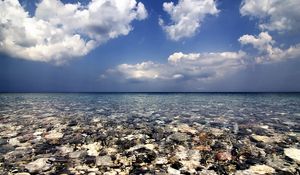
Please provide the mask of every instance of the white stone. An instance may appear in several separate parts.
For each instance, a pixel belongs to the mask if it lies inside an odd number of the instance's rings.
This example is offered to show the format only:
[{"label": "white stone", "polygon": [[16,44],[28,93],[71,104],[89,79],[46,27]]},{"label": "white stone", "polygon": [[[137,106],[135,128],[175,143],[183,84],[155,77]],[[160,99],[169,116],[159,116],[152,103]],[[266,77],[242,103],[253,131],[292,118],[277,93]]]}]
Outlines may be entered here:
[{"label": "white stone", "polygon": [[79,158],[83,156],[84,156],[85,152],[86,151],[77,151],[69,153],[69,157],[75,159]]},{"label": "white stone", "polygon": [[49,134],[45,135],[45,139],[50,140],[58,140],[62,138],[64,134],[63,134],[59,132],[53,131],[55,132],[50,132]]},{"label": "white stone", "polygon": [[284,150],[284,154],[288,157],[292,159],[298,163],[300,164],[300,149],[294,148],[285,148]]},{"label": "white stone", "polygon": [[12,138],[10,139],[9,139],[8,143],[13,146],[17,146],[21,144],[20,143],[18,139],[16,138]]},{"label": "white stone", "polygon": [[203,170],[198,174],[201,175],[217,175],[217,173],[215,171],[211,170]]},{"label": "white stone", "polygon": [[196,134],[198,131],[195,129],[186,124],[182,124],[177,127],[178,129],[178,131],[186,133]]},{"label": "white stone", "polygon": [[168,163],[168,161],[166,157],[160,157],[155,160],[157,161],[155,161],[157,165],[163,165]]},{"label": "white stone", "polygon": [[267,136],[255,135],[251,135],[251,138],[258,142],[261,142],[268,143],[272,142],[272,139],[271,138]]},{"label": "white stone", "polygon": [[110,156],[99,156],[101,157],[97,157],[96,160],[96,165],[99,166],[112,166],[113,164],[113,162]]},{"label": "white stone", "polygon": [[40,158],[34,161],[29,163],[30,164],[25,165],[25,168],[31,173],[45,171],[49,170],[51,167],[51,165],[47,163],[48,158]]},{"label": "white stone", "polygon": [[83,145],[83,148],[88,149],[87,154],[90,156],[98,156],[99,154],[99,150],[102,148],[99,142],[94,142],[94,143],[86,145]]},{"label": "white stone", "polygon": [[250,172],[257,174],[263,175],[266,174],[270,174],[275,173],[275,169],[272,168],[272,167],[265,165],[255,165],[253,166],[252,166],[249,168]]},{"label": "white stone", "polygon": [[217,137],[221,136],[222,134],[223,136],[223,131],[221,129],[215,128],[211,128],[210,130],[213,135]]},{"label": "white stone", "polygon": [[173,175],[180,175],[180,171],[170,167],[168,167],[167,172],[168,170],[168,174]]},{"label": "white stone", "polygon": [[60,146],[62,147],[58,147],[58,151],[59,149],[61,153],[66,154],[70,153],[74,151],[74,148],[73,148],[69,146]]}]

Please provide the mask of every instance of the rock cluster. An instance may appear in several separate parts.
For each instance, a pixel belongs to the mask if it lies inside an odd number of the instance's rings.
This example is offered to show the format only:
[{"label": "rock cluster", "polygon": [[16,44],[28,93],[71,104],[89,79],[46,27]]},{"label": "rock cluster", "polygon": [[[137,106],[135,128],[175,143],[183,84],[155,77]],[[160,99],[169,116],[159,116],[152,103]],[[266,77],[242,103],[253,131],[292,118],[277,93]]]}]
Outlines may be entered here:
[{"label": "rock cluster", "polygon": [[62,106],[38,108],[32,108],[25,114],[23,109],[11,111],[9,107],[2,109],[0,120],[0,174],[6,175],[15,174],[19,175],[40,174],[52,175],[57,174],[85,174],[92,175],[103,174],[107,175],[144,174],[185,174],[218,175],[234,174],[238,175],[263,174],[300,174],[300,145],[299,122],[278,118],[266,117],[262,118],[255,116],[243,117],[207,116],[199,114],[196,109],[189,113],[187,111],[176,114],[169,111],[145,111],[137,109],[141,112],[127,110],[117,106],[115,110],[106,107],[101,110],[86,108],[72,111],[68,106],[76,106],[76,104],[66,104],[64,109],[55,109]]}]

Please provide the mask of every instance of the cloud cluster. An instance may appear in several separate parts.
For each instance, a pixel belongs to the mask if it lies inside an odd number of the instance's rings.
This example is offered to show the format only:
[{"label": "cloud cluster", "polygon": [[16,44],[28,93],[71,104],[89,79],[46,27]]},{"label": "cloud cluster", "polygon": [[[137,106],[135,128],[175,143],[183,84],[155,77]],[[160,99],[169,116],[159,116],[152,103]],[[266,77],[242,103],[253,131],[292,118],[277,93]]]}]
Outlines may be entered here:
[{"label": "cloud cluster", "polygon": [[281,32],[296,31],[300,31],[300,1],[298,0],[244,0],[241,5],[240,12],[243,16],[249,16],[253,18],[257,18],[260,20],[259,27],[264,30],[277,31]]},{"label": "cloud cluster", "polygon": [[243,67],[243,58],[247,55],[241,51],[239,52],[227,52],[205,53],[195,53],[185,54],[180,52],[174,53],[168,57],[168,62],[164,64],[155,63],[151,61],[148,61],[136,64],[122,64],[113,69],[108,70],[105,74],[102,75],[102,78],[109,77],[115,77],[122,78],[125,80],[151,81],[152,80],[171,80],[188,79],[207,80],[223,76],[227,72],[236,70]]},{"label": "cloud cluster", "polygon": [[268,32],[261,32],[258,36],[248,35],[243,35],[243,36],[239,38],[239,42],[243,45],[250,45],[258,51],[254,57],[254,61],[257,63],[264,63],[281,61],[287,59],[300,57],[300,44],[298,44],[294,46],[290,46],[289,48],[285,49],[280,48],[275,45],[276,43],[269,34]]},{"label": "cloud cluster", "polygon": [[59,64],[63,63],[69,59],[76,57],[85,55],[94,48],[107,40],[115,38],[121,35],[127,35],[132,29],[130,23],[134,20],[141,20],[147,18],[147,12],[143,4],[134,0],[92,0],[87,5],[75,4],[65,4],[58,0],[41,0],[38,4],[34,15],[30,16],[28,12],[21,6],[18,0],[4,0],[0,2],[0,51],[14,57],[37,61],[52,62]]},{"label": "cloud cluster", "polygon": [[131,81],[146,81],[169,80],[179,80],[202,81],[213,80],[222,77],[226,74],[232,73],[248,66],[252,64],[265,64],[300,57],[300,44],[284,49],[276,46],[276,43],[270,35],[266,32],[261,32],[258,36],[250,35],[244,35],[240,37],[238,41],[243,45],[251,45],[256,50],[253,52],[249,52],[242,50],[235,52],[222,52],[200,53],[192,53],[186,54],[179,52],[174,53],[167,58],[168,62],[164,64],[155,63],[151,61],[147,61],[135,64],[121,64],[112,69],[107,70],[101,77],[104,78],[116,78],[120,80]]},{"label": "cloud cluster", "polygon": [[171,20],[171,24],[165,24],[164,20],[160,18],[159,23],[167,34],[169,38],[176,41],[184,38],[193,36],[197,31],[200,27],[204,19],[208,15],[217,15],[219,11],[216,6],[216,2],[213,0],[180,0],[176,6],[173,2],[167,2],[163,3],[163,8],[170,16]]}]

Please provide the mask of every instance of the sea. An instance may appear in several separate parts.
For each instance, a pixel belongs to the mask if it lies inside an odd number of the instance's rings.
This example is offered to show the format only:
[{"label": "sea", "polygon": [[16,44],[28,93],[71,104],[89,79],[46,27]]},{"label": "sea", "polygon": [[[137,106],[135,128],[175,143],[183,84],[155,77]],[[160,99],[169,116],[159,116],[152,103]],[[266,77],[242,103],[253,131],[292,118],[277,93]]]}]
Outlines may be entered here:
[{"label": "sea", "polygon": [[170,174],[254,174],[264,170],[266,174],[281,173],[287,173],[296,174],[300,172],[299,166],[300,116],[300,93],[0,93],[0,174],[17,173],[54,174],[58,173],[81,174],[91,173],[100,174],[106,172],[114,174],[153,174],[165,173]]}]

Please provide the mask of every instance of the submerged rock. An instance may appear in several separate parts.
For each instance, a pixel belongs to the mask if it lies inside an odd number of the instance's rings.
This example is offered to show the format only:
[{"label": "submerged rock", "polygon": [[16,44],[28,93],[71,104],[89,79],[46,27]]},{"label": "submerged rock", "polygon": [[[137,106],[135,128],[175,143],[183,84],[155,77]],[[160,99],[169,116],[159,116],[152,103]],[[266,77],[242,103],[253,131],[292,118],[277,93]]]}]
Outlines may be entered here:
[{"label": "submerged rock", "polygon": [[45,139],[50,140],[57,140],[61,139],[64,135],[65,134],[58,132],[54,131],[52,132],[51,132],[46,135],[45,134]]},{"label": "submerged rock", "polygon": [[180,175],[180,170],[175,169],[171,167],[167,167],[169,168],[167,170],[168,174],[173,175]]},{"label": "submerged rock", "polygon": [[169,138],[175,141],[180,142],[184,142],[190,139],[190,136],[184,133],[175,133],[171,135],[170,134]]},{"label": "submerged rock", "polygon": [[87,154],[90,156],[97,156],[99,155],[99,151],[101,148],[101,144],[98,142],[94,142],[94,143],[86,145],[83,145],[83,148],[87,149]]},{"label": "submerged rock", "polygon": [[165,157],[158,157],[160,158],[156,158],[155,163],[155,164],[159,165],[163,165],[168,163],[168,159]]},{"label": "submerged rock", "polygon": [[272,142],[272,139],[270,137],[258,135],[251,135],[251,139],[257,142],[261,142],[268,143]]},{"label": "submerged rock", "polygon": [[285,148],[284,150],[284,154],[288,157],[292,159],[299,164],[300,164],[300,149],[294,148]]},{"label": "submerged rock", "polygon": [[29,163],[30,164],[25,165],[25,167],[30,173],[34,173],[46,171],[50,169],[51,168],[51,164],[47,163],[48,159],[49,158],[40,158],[34,161]]},{"label": "submerged rock", "polygon": [[114,165],[112,160],[110,156],[98,156],[100,157],[96,157],[96,165],[99,166],[113,166]]},{"label": "submerged rock", "polygon": [[177,127],[180,132],[187,133],[196,134],[198,131],[195,129],[186,124],[182,124]]},{"label": "submerged rock", "polygon": [[216,159],[220,161],[227,161],[232,159],[232,157],[230,153],[228,152],[220,152],[216,154]]},{"label": "submerged rock", "polygon": [[249,169],[250,172],[256,174],[264,175],[265,174],[270,174],[275,173],[275,169],[272,168],[272,167],[265,165],[253,165],[255,166],[251,166]]}]

